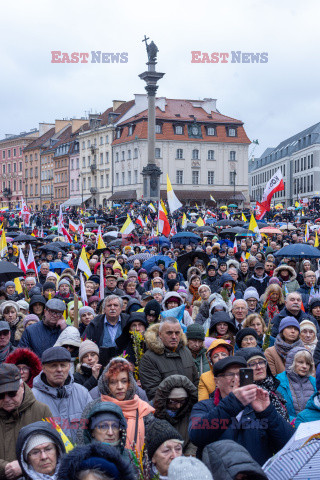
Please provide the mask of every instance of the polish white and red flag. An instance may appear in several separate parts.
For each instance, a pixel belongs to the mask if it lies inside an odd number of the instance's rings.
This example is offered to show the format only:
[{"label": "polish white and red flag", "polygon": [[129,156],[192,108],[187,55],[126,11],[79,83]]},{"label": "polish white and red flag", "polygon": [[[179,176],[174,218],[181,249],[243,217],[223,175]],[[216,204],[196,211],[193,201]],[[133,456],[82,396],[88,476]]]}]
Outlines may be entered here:
[{"label": "polish white and red flag", "polygon": [[21,245],[19,248],[19,263],[18,261],[19,267],[24,273],[25,274],[28,267],[23,253],[22,250]]},{"label": "polish white and red flag", "polygon": [[80,294],[82,302],[84,306],[88,306],[88,301],[86,292],[85,287],[85,285],[82,273],[80,273]]},{"label": "polish white and red flag", "polygon": [[236,236],[234,242],[233,249],[235,254],[236,253],[238,252],[238,248]]},{"label": "polish white and red flag", "polygon": [[211,216],[215,218],[216,216],[213,212],[208,209],[207,208],[206,214]]},{"label": "polish white and red flag", "polygon": [[71,220],[69,218],[69,231],[73,232],[74,233],[78,232],[79,226],[80,225],[78,225]]},{"label": "polish white and red flag", "polygon": [[268,182],[266,186],[260,203],[257,201],[256,210],[257,214],[256,217],[258,220],[262,218],[266,211],[270,210],[271,201],[273,196],[276,192],[283,191],[284,189],[284,185],[282,173],[280,169],[278,169],[271,179]]},{"label": "polish white and red flag", "polygon": [[177,228],[175,220],[173,220],[172,227],[171,226],[170,236],[173,236],[177,234]]},{"label": "polish white and red flag", "polygon": [[161,234],[167,237],[169,236],[171,228],[170,229],[170,224],[166,215],[160,202],[159,204],[158,223],[158,229]]},{"label": "polish white and red flag", "polygon": [[30,244],[28,257],[27,264],[27,269],[33,269],[36,273],[38,277],[38,275],[37,266],[35,260],[32,248],[32,247]]},{"label": "polish white and red flag", "polygon": [[146,226],[141,215],[139,215],[135,222],[136,223],[142,227],[143,229]]},{"label": "polish white and red flag", "polygon": [[21,203],[21,209],[20,214],[23,220],[25,226],[29,226],[30,215],[31,215],[29,208],[28,207],[22,196]]}]

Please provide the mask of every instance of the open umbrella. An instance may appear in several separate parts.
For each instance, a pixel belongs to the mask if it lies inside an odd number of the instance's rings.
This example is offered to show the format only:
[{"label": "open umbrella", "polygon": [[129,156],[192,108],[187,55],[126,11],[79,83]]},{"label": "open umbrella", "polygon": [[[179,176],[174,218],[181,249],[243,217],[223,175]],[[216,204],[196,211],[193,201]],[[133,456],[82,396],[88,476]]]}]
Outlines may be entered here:
[{"label": "open umbrella", "polygon": [[221,209],[225,209],[229,208],[225,205],[224,205],[219,208]]},{"label": "open umbrella", "polygon": [[320,258],[320,250],[308,244],[292,244],[284,247],[274,254],[275,257],[302,258],[309,259]]},{"label": "open umbrella", "polygon": [[199,226],[195,223],[187,223],[186,228],[186,230],[193,230],[197,228]]},{"label": "open umbrella", "polygon": [[174,260],[168,256],[162,255],[156,255],[158,256],[153,256],[143,262],[142,267],[143,268],[149,273],[152,267],[156,265],[158,265],[160,260],[164,262],[165,266],[165,268],[168,268],[172,262],[173,264],[174,262]]},{"label": "open umbrella", "polygon": [[14,264],[9,262],[5,260],[1,260],[0,263],[0,277],[2,282],[6,282],[14,279],[15,278],[24,276],[24,272]]},{"label": "open umbrella", "polygon": [[49,263],[50,267],[50,271],[53,271],[57,269],[61,269],[61,271],[66,270],[64,269],[69,268],[69,265],[63,262],[59,261],[55,262],[51,262]]},{"label": "open umbrella", "polygon": [[112,206],[117,208],[123,206],[120,204],[115,204]]},{"label": "open umbrella", "polygon": [[271,234],[280,234],[282,233],[281,230],[278,229],[274,227],[270,227],[268,226],[260,229],[260,233]]},{"label": "open umbrella", "polygon": [[162,246],[167,245],[170,249],[170,241],[167,237],[163,236],[157,237],[159,236],[154,236],[149,238],[148,242],[147,242],[149,246],[154,245],[158,245]]},{"label": "open umbrella", "polygon": [[179,232],[171,238],[172,243],[179,243],[183,245],[192,244],[197,244],[201,241],[201,237],[197,235],[192,232]]},{"label": "open umbrella", "polygon": [[288,223],[289,224],[284,224],[279,227],[279,228],[281,231],[284,230],[295,230],[298,228],[292,224]]},{"label": "open umbrella", "polygon": [[97,223],[91,222],[89,223],[84,224],[84,227],[85,229],[90,228],[97,228]]},{"label": "open umbrella", "polygon": [[52,252],[57,253],[60,251],[63,251],[63,249],[58,247],[51,244],[49,244],[38,248],[38,250],[43,251],[48,251]]},{"label": "open umbrella", "polygon": [[230,204],[229,203],[228,208],[236,208],[239,207],[235,204]]},{"label": "open umbrella", "polygon": [[205,225],[203,226],[198,227],[195,230],[195,231],[200,232],[210,232],[215,233],[215,229],[212,227],[210,227]]},{"label": "open umbrella", "polygon": [[55,225],[51,227],[50,230],[51,231],[57,231],[58,230],[58,226]]},{"label": "open umbrella", "polygon": [[108,243],[108,246],[120,247],[122,244],[122,239],[116,239],[112,240],[112,241]]},{"label": "open umbrella", "polygon": [[140,254],[133,255],[129,257],[126,263],[131,264],[133,264],[135,259],[137,259],[141,261],[141,263],[142,263],[149,259],[152,255],[149,253],[138,253]]},{"label": "open umbrella", "polygon": [[190,266],[194,264],[195,257],[196,258],[203,260],[206,266],[209,263],[210,259],[208,255],[204,252],[193,251],[182,255],[177,256],[177,261],[178,269],[183,275],[186,280],[187,278],[187,272]]},{"label": "open umbrella", "polygon": [[15,242],[19,243],[26,242],[37,242],[37,238],[31,235],[21,234],[15,237]]},{"label": "open umbrella", "polygon": [[223,235],[232,234],[234,235],[240,233],[246,233],[247,231],[248,230],[241,227],[236,227],[238,226],[222,230],[220,230],[222,231],[218,234],[222,236]]},{"label": "open umbrella", "polygon": [[218,227],[219,226],[235,226],[237,225],[236,221],[229,219],[223,219],[225,220],[220,220],[214,225]]}]

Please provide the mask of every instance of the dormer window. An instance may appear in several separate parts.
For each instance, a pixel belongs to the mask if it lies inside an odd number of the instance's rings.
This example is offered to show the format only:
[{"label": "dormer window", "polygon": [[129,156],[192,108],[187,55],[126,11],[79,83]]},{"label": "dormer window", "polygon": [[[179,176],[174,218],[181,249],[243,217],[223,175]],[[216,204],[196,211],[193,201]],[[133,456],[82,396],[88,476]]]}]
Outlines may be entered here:
[{"label": "dormer window", "polygon": [[178,135],[183,135],[183,127],[180,125],[176,125],[175,128],[175,134]]},{"label": "dormer window", "polygon": [[121,129],[118,129],[116,132],[116,137],[117,139],[121,138]]},{"label": "dormer window", "polygon": [[156,124],[155,128],[156,130],[155,134],[156,133],[157,134],[161,134],[162,132],[162,125],[160,124]]},{"label": "dormer window", "polygon": [[229,137],[236,137],[237,135],[237,131],[235,127],[228,127],[227,129],[227,133]]},{"label": "dormer window", "polygon": [[216,134],[216,129],[213,127],[207,127],[207,135],[210,136],[215,136]]},{"label": "dormer window", "polygon": [[129,125],[128,130],[128,136],[129,136],[133,135],[134,127],[134,125]]}]

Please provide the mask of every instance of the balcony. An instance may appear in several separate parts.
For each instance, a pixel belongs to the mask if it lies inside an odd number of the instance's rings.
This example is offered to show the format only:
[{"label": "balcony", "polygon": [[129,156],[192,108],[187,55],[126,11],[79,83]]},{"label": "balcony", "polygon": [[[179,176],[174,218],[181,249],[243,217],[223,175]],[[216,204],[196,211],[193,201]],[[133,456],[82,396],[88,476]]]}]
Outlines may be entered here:
[{"label": "balcony", "polygon": [[97,187],[91,187],[90,190],[91,195],[92,194],[96,194],[98,190]]},{"label": "balcony", "polygon": [[95,172],[97,170],[97,166],[96,163],[94,163],[90,165],[90,168],[92,172]]}]

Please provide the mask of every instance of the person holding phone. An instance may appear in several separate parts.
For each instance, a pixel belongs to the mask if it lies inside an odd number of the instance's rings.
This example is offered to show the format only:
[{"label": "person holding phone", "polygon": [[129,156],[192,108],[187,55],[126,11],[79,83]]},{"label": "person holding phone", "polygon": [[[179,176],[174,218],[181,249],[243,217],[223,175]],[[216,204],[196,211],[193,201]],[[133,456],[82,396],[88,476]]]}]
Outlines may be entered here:
[{"label": "person holding phone", "polygon": [[242,356],[234,356],[225,358],[217,362],[213,368],[217,389],[212,393],[212,398],[198,402],[192,409],[189,426],[189,435],[191,442],[198,447],[200,455],[205,446],[217,440],[232,439],[246,448],[255,460],[262,466],[268,458],[283,448],[294,432],[293,428],[278,412],[270,400],[268,392],[264,389],[254,384],[240,387],[240,368],[247,368],[247,361]]}]

